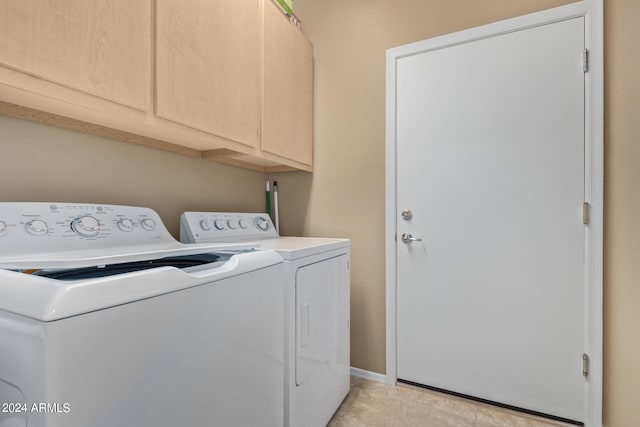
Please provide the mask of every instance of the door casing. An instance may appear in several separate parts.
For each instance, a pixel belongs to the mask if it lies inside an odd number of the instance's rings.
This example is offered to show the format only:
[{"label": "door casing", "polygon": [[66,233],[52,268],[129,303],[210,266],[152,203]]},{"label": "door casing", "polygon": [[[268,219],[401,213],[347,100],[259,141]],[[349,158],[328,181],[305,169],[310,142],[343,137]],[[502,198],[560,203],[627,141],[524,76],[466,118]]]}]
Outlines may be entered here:
[{"label": "door casing", "polygon": [[603,205],[604,153],[603,48],[603,0],[587,0],[564,6],[394,48],[387,50],[387,80],[386,143],[386,372],[385,380],[389,385],[397,382],[397,348],[396,331],[397,308],[396,223],[398,212],[396,193],[396,60],[402,57],[444,48],[471,41],[578,17],[585,17],[585,45],[589,52],[589,66],[585,78],[585,201],[589,203],[589,224],[586,228],[585,238],[586,282],[586,317],[585,322],[586,350],[589,357],[589,375],[586,382],[585,392],[586,412],[584,419],[587,427],[602,426],[603,318]]}]

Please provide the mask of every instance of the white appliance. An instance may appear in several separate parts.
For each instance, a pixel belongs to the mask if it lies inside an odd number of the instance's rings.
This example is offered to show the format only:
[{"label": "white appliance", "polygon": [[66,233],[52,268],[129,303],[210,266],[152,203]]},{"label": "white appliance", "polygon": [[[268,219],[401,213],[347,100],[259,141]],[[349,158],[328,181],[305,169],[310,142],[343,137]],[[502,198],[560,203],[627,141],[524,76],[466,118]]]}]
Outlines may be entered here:
[{"label": "white appliance", "polygon": [[285,332],[286,347],[285,360],[285,425],[310,427],[326,425],[350,389],[349,275],[350,239],[338,239],[291,237],[278,237],[268,214],[184,212],[181,218],[181,242],[221,242],[250,244],[259,251],[275,249],[284,259],[286,275],[285,307],[286,311]]},{"label": "white appliance", "polygon": [[0,405],[0,427],[226,426],[282,426],[284,398],[283,276],[284,264],[276,251],[228,251],[225,245],[183,245],[172,238],[155,212],[145,208],[105,205],[54,203],[0,203]]}]

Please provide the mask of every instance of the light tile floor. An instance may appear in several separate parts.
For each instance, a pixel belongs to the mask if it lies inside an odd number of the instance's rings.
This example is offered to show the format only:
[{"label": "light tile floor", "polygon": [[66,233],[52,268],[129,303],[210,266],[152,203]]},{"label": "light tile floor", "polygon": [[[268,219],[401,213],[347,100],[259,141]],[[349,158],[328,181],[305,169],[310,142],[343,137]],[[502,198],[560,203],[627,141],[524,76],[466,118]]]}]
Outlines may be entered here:
[{"label": "light tile floor", "polygon": [[490,427],[567,427],[572,425],[544,419],[432,391],[406,385],[391,386],[355,377],[352,377],[350,392],[330,422],[328,427]]}]

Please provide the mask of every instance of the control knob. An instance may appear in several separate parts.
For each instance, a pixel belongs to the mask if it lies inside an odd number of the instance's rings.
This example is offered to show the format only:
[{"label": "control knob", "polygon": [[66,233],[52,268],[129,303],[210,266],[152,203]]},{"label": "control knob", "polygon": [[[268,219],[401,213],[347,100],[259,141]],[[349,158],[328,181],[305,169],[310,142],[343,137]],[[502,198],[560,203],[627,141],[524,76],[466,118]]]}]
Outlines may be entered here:
[{"label": "control knob", "polygon": [[71,223],[71,227],[74,232],[80,236],[85,237],[94,237],[98,235],[100,231],[100,225],[99,221],[95,218],[91,216],[82,216],[74,219]]},{"label": "control knob", "polygon": [[123,218],[119,220],[118,219],[117,225],[120,230],[125,232],[129,232],[133,230],[133,228],[134,224],[132,220],[127,218]]},{"label": "control knob", "polygon": [[266,218],[262,217],[257,217],[255,220],[255,224],[258,229],[264,231],[268,231],[270,227],[270,223],[269,222]]},{"label": "control knob", "polygon": [[249,224],[246,220],[242,219],[240,219],[238,223],[240,227],[240,228],[245,229],[249,226]]},{"label": "control knob", "polygon": [[214,224],[215,228],[219,230],[223,230],[225,227],[224,221],[220,219],[216,219],[214,222]]},{"label": "control knob", "polygon": [[46,222],[42,220],[35,219],[30,221],[26,224],[26,229],[30,234],[35,235],[45,235],[48,231],[48,226]]},{"label": "control knob", "polygon": [[156,223],[153,219],[149,218],[145,218],[140,223],[143,229],[147,231],[151,231],[155,230],[156,224]]},{"label": "control knob", "polygon": [[228,220],[227,221],[227,226],[230,228],[228,229],[235,230],[237,228],[237,224],[235,220],[230,219]]},{"label": "control knob", "polygon": [[208,231],[211,229],[211,225],[209,221],[206,219],[202,219],[199,224],[200,224],[200,226],[203,230]]}]

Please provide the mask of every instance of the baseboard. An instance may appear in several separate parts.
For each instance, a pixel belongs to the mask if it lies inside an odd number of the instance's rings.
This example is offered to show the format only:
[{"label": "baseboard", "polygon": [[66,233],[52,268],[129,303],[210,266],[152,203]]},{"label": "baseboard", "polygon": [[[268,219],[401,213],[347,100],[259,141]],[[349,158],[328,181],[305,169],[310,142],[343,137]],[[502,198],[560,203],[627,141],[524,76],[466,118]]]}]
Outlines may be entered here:
[{"label": "baseboard", "polygon": [[365,370],[359,368],[351,367],[350,370],[350,374],[353,376],[365,379],[382,383],[386,383],[387,380],[386,375]]}]

